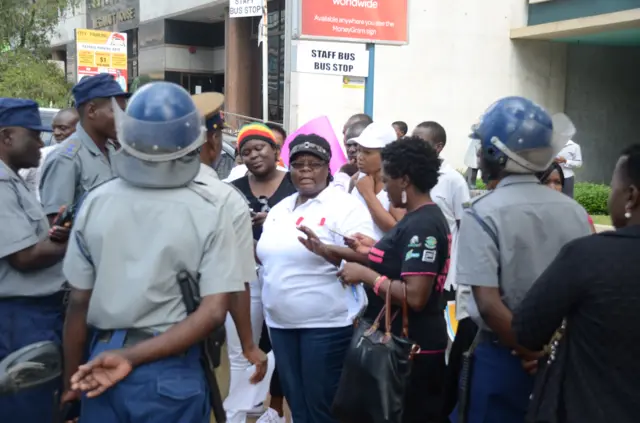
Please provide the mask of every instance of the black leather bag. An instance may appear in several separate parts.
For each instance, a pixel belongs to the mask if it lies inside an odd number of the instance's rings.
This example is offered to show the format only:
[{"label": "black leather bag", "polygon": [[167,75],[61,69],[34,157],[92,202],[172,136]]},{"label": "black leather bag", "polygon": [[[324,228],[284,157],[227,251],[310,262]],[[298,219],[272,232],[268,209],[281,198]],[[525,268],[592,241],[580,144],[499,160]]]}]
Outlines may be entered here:
[{"label": "black leather bag", "polygon": [[[345,361],[338,389],[333,404],[333,413],[337,420],[343,423],[400,423],[402,419],[405,393],[410,377],[413,357],[419,350],[418,346],[408,339],[408,313],[405,288],[405,297],[402,306],[403,332],[401,337],[391,334],[391,322],[396,316],[391,317],[391,304],[390,289],[387,293],[385,305],[374,322],[370,322],[360,319],[356,320],[354,334]],[[385,331],[378,330],[383,314],[385,319]]]},{"label": "black leather bag", "polygon": [[547,355],[539,361],[539,366],[534,385],[525,422],[528,423],[559,423],[562,410],[562,391],[564,376],[568,353],[568,345],[566,339],[566,321],[562,325],[554,335],[548,347]]}]

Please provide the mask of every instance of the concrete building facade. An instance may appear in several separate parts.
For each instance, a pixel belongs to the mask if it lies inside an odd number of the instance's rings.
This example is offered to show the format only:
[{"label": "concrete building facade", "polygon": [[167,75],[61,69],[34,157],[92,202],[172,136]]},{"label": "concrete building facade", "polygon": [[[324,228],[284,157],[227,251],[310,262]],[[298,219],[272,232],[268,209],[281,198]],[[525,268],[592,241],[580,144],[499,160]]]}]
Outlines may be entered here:
[{"label": "concrete building facade", "polygon": [[[402,119],[412,127],[424,120],[438,120],[448,131],[448,142],[443,154],[455,167],[462,168],[470,127],[490,103],[502,96],[523,94],[554,112],[565,112],[575,121],[585,163],[577,179],[607,182],[619,150],[635,141],[632,126],[640,104],[640,11],[637,0],[499,0],[473,1],[409,0],[407,45],[376,45],[373,70],[373,119],[391,122]],[[57,60],[66,60],[68,76],[73,80],[73,28],[95,28],[128,32],[130,42],[129,73],[178,82],[191,91],[225,91],[225,110],[234,114],[262,117],[261,51],[258,45],[258,18],[228,18],[229,0],[89,0],[73,14],[66,16],[52,42]],[[334,72],[309,71],[300,60],[300,54],[323,40],[296,39],[296,32],[302,18],[300,5],[309,0],[273,0],[268,2],[268,68],[269,118],[292,130],[318,116],[328,115],[338,134],[349,115],[364,111],[365,89],[359,78],[350,79]],[[366,49],[361,40],[353,40],[345,50]],[[377,3],[398,2],[405,0],[377,0]],[[334,0],[313,0],[321,2],[337,4]]]}]

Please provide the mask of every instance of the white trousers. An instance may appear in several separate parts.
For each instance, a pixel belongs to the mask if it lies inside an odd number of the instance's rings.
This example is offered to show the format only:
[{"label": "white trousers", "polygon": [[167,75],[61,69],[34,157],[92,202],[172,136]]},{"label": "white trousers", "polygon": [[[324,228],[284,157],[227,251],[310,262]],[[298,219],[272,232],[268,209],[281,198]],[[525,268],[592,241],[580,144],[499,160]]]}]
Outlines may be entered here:
[{"label": "white trousers", "polygon": [[[245,370],[252,365],[246,359],[243,354],[242,348],[236,327],[230,314],[228,314],[225,323],[227,342],[227,348],[230,365],[230,385],[228,399],[243,395],[240,377],[246,377]],[[258,344],[261,336],[264,318],[260,290],[256,283],[252,283],[250,288],[251,292],[251,319],[253,338],[254,344]],[[247,410],[232,410],[227,407],[226,399],[224,405],[228,423],[246,423]]]}]

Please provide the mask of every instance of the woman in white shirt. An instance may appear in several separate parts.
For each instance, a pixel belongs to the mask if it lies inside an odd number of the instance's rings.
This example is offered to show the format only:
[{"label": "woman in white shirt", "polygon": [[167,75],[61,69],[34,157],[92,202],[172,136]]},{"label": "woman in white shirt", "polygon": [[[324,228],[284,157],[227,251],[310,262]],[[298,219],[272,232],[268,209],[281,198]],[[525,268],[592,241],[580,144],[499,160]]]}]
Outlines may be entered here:
[{"label": "woman in white shirt", "polygon": [[308,250],[309,242],[300,230],[303,226],[310,229],[322,243],[344,246],[343,234],[372,233],[373,229],[365,206],[352,196],[330,185],[332,179],[329,169],[331,151],[329,143],[322,137],[315,135],[300,135],[290,143],[290,165],[292,181],[298,192],[275,204],[264,223],[262,235],[257,245],[257,256],[263,267],[263,286],[262,295],[264,310],[284,394],[290,407],[293,421],[308,423],[334,423],[331,406],[339,381],[345,355],[352,336],[352,322],[359,310],[354,297],[356,291],[342,286],[337,276],[340,260],[330,262]]},{"label": "woman in white shirt", "polygon": [[358,138],[352,140],[358,145],[357,164],[359,172],[354,179],[354,186],[350,193],[367,206],[374,228],[374,239],[379,240],[405,215],[404,211],[392,207],[385,190],[381,172],[382,168],[381,152],[384,147],[397,139],[396,133],[392,126],[374,122],[365,128]]}]

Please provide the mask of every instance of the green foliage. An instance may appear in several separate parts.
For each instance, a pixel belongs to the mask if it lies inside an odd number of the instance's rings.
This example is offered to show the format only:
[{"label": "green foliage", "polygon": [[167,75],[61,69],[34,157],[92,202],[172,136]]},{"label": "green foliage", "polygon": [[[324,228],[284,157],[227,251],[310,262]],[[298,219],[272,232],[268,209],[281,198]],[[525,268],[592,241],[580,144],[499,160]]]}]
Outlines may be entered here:
[{"label": "green foliage", "polygon": [[27,98],[37,101],[41,107],[50,107],[61,108],[69,106],[71,84],[67,83],[64,73],[54,62],[37,58],[28,51],[21,50],[0,53],[0,97]]},{"label": "green foliage", "polygon": [[481,190],[487,190],[486,185],[479,177],[476,181],[476,189]]},{"label": "green foliage", "polygon": [[64,74],[56,64],[50,61],[49,41],[59,22],[63,18],[65,13],[73,13],[74,8],[79,5],[80,0],[0,0],[0,96],[35,99],[42,107],[68,107],[70,85],[66,82]]},{"label": "green foliage", "polygon": [[8,49],[27,49],[39,57],[45,57],[49,44],[49,40],[61,18],[67,13],[72,13],[79,4],[81,0],[0,0],[0,48],[4,51]]},{"label": "green foliage", "polygon": [[154,81],[150,76],[146,75],[139,75],[141,76],[136,77],[133,81],[130,89],[131,93],[135,93],[138,89],[147,84]]},{"label": "green foliage", "polygon": [[574,199],[583,206],[588,213],[592,215],[608,215],[608,199],[611,190],[609,186],[602,184],[597,184],[582,182],[575,184],[574,191]]}]

